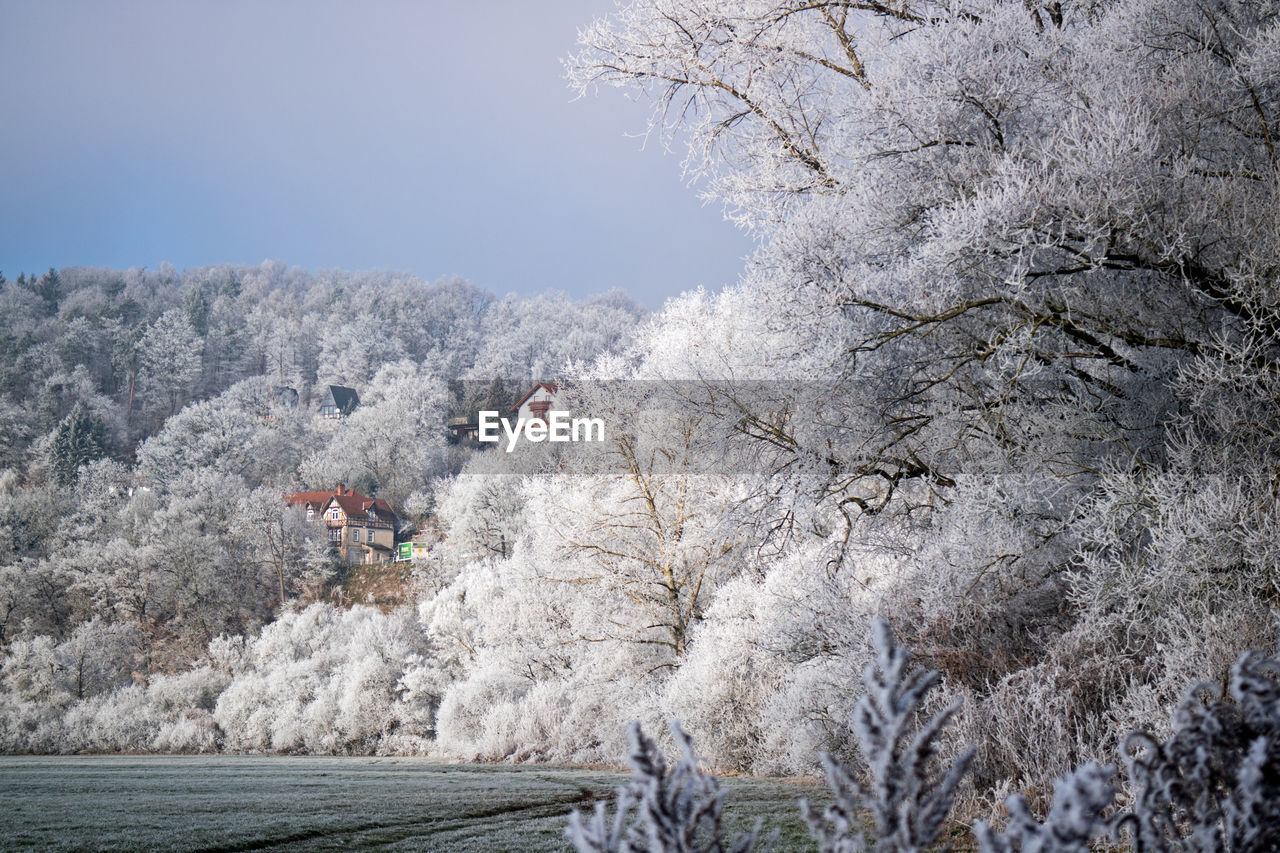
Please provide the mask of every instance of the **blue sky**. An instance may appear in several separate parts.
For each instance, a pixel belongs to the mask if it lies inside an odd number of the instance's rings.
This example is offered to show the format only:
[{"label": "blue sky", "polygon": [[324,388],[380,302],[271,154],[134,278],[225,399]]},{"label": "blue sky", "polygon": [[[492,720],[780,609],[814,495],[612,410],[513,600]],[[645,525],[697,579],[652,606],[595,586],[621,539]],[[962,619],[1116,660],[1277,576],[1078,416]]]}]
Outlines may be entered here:
[{"label": "blue sky", "polygon": [[277,259],[306,268],[405,269],[428,279],[455,273],[500,293],[561,289],[577,297],[618,285],[653,308],[685,289],[720,286],[735,280],[751,242],[682,182],[678,157],[630,135],[644,130],[648,109],[612,89],[576,102],[562,79],[560,60],[574,48],[577,28],[614,8],[610,0],[359,2],[244,2],[0,0],[0,268],[7,276],[65,266],[153,267],[164,260],[180,267]]}]

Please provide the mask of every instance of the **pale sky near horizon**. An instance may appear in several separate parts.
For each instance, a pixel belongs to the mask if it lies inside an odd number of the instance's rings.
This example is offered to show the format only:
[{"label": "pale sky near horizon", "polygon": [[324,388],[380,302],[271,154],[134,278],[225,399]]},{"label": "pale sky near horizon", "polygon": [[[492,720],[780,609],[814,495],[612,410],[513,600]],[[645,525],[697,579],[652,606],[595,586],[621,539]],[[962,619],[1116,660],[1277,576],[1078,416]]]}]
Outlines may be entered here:
[{"label": "pale sky near horizon", "polygon": [[500,294],[561,289],[576,297],[619,286],[652,308],[687,288],[716,289],[735,280],[752,243],[681,179],[679,157],[632,136],[645,128],[648,110],[611,88],[575,102],[559,62],[573,50],[577,29],[614,8],[611,0],[356,2],[313,0],[120,0],[0,0],[0,268],[7,276],[65,266],[153,267],[166,260],[181,268],[217,263],[255,264],[270,258],[310,269],[404,269],[429,280],[456,273]]}]

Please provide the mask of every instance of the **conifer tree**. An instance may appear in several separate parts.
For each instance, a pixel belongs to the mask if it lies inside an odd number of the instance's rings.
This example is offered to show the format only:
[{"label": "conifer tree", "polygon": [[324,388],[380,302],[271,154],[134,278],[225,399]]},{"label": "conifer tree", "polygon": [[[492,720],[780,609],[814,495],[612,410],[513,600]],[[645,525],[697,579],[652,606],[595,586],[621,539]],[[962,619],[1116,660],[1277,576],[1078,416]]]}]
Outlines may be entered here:
[{"label": "conifer tree", "polygon": [[107,442],[105,425],[101,419],[81,403],[77,404],[56,429],[52,452],[53,469],[58,482],[63,485],[71,485],[76,481],[80,467],[106,455]]}]

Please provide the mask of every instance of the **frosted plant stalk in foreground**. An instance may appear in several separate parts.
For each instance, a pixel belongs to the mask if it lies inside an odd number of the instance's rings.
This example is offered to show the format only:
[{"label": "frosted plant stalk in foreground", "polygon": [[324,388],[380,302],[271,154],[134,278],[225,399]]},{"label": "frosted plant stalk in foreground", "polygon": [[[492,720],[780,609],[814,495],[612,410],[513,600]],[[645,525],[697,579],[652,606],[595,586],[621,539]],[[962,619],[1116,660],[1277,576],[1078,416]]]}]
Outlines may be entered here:
[{"label": "frosted plant stalk in foreground", "polygon": [[[1139,731],[1125,740],[1124,755],[1135,794],[1130,808],[1110,814],[1117,790],[1114,767],[1089,762],[1057,780],[1049,813],[1039,823],[1021,795],[1008,798],[1009,823],[1001,833],[980,820],[973,828],[980,853],[1089,853],[1091,842],[1108,836],[1117,841],[1127,838],[1133,853],[1266,853],[1280,847],[1280,711],[1280,661],[1250,651],[1233,666],[1226,691],[1205,682],[1192,687],[1174,715],[1174,734],[1162,743]],[[932,767],[938,738],[959,706],[954,702],[917,728],[916,719],[924,698],[940,679],[937,671],[909,667],[910,654],[897,644],[887,622],[879,618],[871,625],[877,660],[863,671],[866,693],[859,699],[851,722],[868,764],[865,784],[828,753],[821,756],[833,802],[819,817],[803,798],[798,805],[822,853],[912,853],[935,848],[975,751],[965,751],[938,778]],[[721,817],[726,793],[700,769],[689,738],[674,721],[671,730],[685,757],[669,775],[661,754],[633,722],[630,759],[637,780],[619,790],[614,821],[609,822],[607,805],[599,803],[590,824],[573,812],[568,833],[579,853],[721,851]],[[753,833],[738,840],[729,851],[752,852],[760,832],[759,823]]]},{"label": "frosted plant stalk in foreground", "polygon": [[726,848],[721,841],[723,804],[728,792],[720,789],[715,778],[702,772],[690,738],[675,720],[670,730],[684,756],[668,774],[664,757],[653,741],[644,735],[638,723],[632,723],[629,733],[629,760],[636,777],[630,784],[619,788],[614,816],[610,822],[606,803],[597,803],[591,822],[584,822],[577,809],[571,813],[567,833],[578,853],[638,853],[642,851],[662,851],[668,853],[748,853],[756,849],[760,826]]},{"label": "frosted plant stalk in foreground", "polygon": [[[850,853],[854,851],[920,851],[936,842],[954,801],[956,790],[974,755],[972,748],[957,758],[939,779],[934,777],[931,764],[938,751],[938,737],[959,707],[959,701],[953,702],[917,729],[916,720],[926,694],[940,681],[939,672],[910,666],[910,652],[898,645],[887,620],[876,619],[872,626],[876,660],[864,669],[863,678],[866,691],[855,707],[852,723],[868,765],[871,781],[865,787],[829,753],[822,756],[827,782],[835,801],[819,817],[804,799],[799,806],[822,853]],[[868,837],[868,818],[875,834]]]}]

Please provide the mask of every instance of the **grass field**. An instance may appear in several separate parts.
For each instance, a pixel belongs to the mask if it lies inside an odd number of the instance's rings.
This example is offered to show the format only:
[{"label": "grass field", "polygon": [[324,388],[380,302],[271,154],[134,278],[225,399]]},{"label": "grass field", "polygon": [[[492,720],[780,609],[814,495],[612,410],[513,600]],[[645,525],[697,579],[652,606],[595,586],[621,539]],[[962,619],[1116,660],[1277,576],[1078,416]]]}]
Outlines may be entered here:
[{"label": "grass field", "polygon": [[[595,800],[612,796],[613,789],[628,778],[625,774],[530,766],[452,765],[414,758],[97,756],[89,757],[0,757],[0,848],[7,850],[156,850],[219,851],[365,849],[455,851],[568,850],[562,831],[571,808],[589,811]],[[823,789],[761,779],[729,779],[728,817],[731,827],[748,828],[758,815],[781,830],[779,851],[813,849],[795,808],[795,798],[822,793]]]}]

